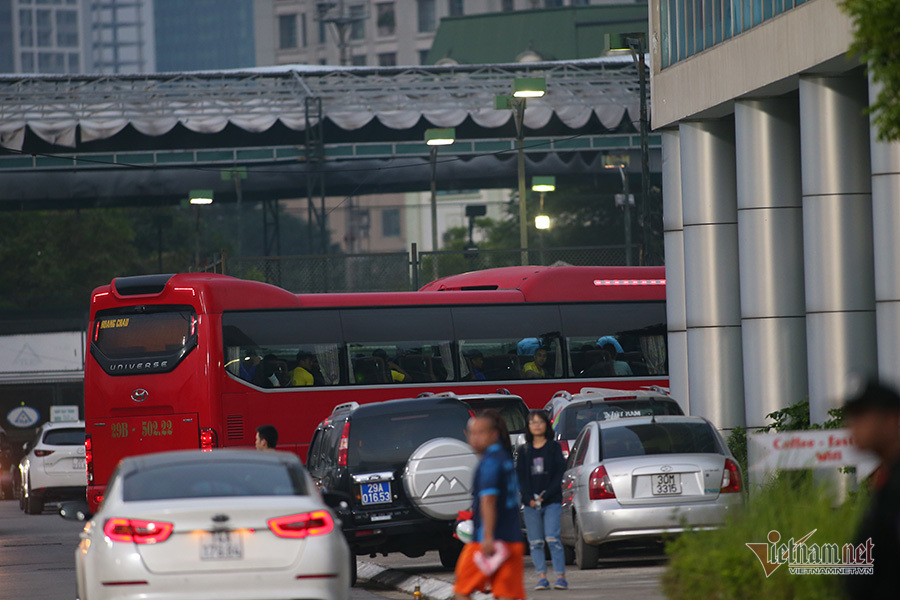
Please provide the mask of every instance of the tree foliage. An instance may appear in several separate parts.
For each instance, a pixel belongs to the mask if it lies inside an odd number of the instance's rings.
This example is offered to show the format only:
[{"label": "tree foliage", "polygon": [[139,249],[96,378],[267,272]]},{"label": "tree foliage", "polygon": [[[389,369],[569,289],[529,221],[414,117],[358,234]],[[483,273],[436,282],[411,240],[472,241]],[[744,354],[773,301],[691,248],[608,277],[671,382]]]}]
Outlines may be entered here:
[{"label": "tree foliage", "polygon": [[879,140],[888,141],[900,140],[900,2],[896,0],[843,0],[842,6],[852,19],[854,26],[854,42],[851,48],[851,52],[858,55],[867,65],[875,82],[881,85],[881,89],[876,99],[870,101],[870,109],[873,114],[873,122],[878,131]]}]

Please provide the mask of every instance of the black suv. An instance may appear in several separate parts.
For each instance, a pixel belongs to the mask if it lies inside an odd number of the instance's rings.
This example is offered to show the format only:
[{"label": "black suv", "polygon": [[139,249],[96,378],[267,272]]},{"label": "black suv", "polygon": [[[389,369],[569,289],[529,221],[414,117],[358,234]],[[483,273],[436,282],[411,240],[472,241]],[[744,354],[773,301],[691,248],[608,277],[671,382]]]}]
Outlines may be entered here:
[{"label": "black suv", "polygon": [[310,444],[307,467],[326,499],[340,517],[345,536],[354,555],[400,552],[410,557],[418,557],[430,550],[438,550],[444,567],[453,567],[462,545],[452,536],[457,511],[471,507],[471,484],[477,457],[465,441],[465,428],[472,413],[466,404],[455,398],[436,396],[365,404],[348,403],[336,407],[332,415],[318,426]]}]

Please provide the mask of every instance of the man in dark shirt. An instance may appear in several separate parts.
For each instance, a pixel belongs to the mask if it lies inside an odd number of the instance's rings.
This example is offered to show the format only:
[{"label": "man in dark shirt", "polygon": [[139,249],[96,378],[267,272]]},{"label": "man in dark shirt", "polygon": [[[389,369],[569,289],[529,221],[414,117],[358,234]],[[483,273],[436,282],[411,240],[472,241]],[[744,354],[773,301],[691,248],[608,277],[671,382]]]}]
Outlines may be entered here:
[{"label": "man in dark shirt", "polygon": [[870,382],[862,391],[847,401],[845,405],[845,416],[856,446],[861,449],[873,452],[881,459],[881,464],[872,478],[873,489],[870,504],[859,525],[855,541],[856,545],[872,539],[874,566],[872,575],[856,575],[847,577],[847,594],[853,599],[867,600],[897,598],[900,593],[900,507],[900,397],[895,390],[877,382]]},{"label": "man in dark shirt", "polygon": [[[494,409],[489,409],[469,420],[468,442],[482,457],[473,478],[473,510],[474,532],[473,541],[465,546],[457,562],[454,588],[456,600],[467,600],[475,590],[484,591],[489,583],[494,597],[512,600],[525,600],[524,577],[524,547],[519,520],[519,490],[507,432],[501,414]],[[477,554],[489,560],[498,550],[497,544],[502,542],[509,555],[492,573],[485,573],[478,565]]]}]

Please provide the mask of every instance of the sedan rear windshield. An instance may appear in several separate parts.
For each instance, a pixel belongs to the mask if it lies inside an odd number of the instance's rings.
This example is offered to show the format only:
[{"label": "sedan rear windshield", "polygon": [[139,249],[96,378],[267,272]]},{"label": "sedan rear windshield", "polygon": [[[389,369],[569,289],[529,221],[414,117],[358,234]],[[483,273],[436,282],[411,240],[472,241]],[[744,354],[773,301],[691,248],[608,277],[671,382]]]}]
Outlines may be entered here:
[{"label": "sedan rear windshield", "polygon": [[351,418],[348,454],[348,466],[356,470],[381,469],[395,469],[404,465],[414,450],[426,441],[440,437],[448,437],[465,441],[465,430],[469,416],[467,411],[459,409],[430,409],[399,413],[394,413]]},{"label": "sedan rear windshield", "polygon": [[668,399],[652,400],[640,399],[642,400],[623,400],[607,402],[600,401],[570,406],[563,409],[555,428],[557,435],[560,439],[575,439],[586,423],[593,421],[611,420],[628,417],[659,415],[674,415],[679,416],[683,414],[678,403]]},{"label": "sedan rear windshield", "polygon": [[301,473],[281,464],[261,464],[255,461],[204,462],[163,465],[144,469],[125,475],[123,491],[124,502],[135,501],[220,497],[307,495],[305,481]]},{"label": "sedan rear windshield", "polygon": [[715,435],[708,423],[650,423],[618,426],[601,430],[601,459],[607,459],[636,456],[669,454],[722,453]]},{"label": "sedan rear windshield", "polygon": [[82,446],[85,442],[85,430],[77,428],[67,428],[65,429],[55,429],[46,432],[43,437],[43,443],[48,445],[67,446]]}]

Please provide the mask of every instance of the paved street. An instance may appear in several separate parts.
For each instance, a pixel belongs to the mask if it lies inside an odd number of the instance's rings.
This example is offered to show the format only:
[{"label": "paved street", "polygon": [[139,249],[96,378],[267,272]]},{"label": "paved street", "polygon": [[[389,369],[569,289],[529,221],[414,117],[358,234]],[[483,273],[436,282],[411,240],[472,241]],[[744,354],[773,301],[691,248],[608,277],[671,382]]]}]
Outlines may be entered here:
[{"label": "paved street", "polygon": [[[20,511],[16,501],[0,501],[0,600],[72,600],[75,596],[73,551],[78,542],[81,524],[62,520],[50,505],[42,515],[28,516]],[[646,557],[640,559],[604,563],[595,571],[579,571],[572,566],[567,574],[570,585],[570,591],[529,592],[529,600],[595,600],[600,589],[614,590],[618,600],[654,600],[664,598],[658,583],[664,568],[662,560]],[[363,582],[351,592],[351,600],[376,600],[380,597],[395,600],[409,599],[415,583],[420,582],[423,592],[438,588],[446,592],[454,573],[441,567],[437,552],[415,559],[394,555],[372,559],[364,558],[360,563],[360,574],[381,572],[374,582]],[[526,559],[526,576],[529,590],[533,583],[533,570]]]}]

